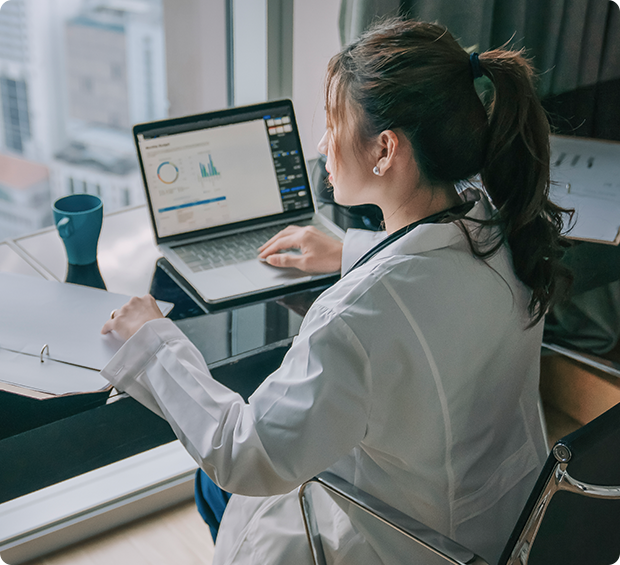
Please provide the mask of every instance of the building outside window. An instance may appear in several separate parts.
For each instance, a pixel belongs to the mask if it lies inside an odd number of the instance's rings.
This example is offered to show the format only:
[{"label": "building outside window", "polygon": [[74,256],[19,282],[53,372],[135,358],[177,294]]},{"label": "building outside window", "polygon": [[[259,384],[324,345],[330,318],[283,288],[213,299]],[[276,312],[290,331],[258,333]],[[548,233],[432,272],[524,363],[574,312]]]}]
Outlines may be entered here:
[{"label": "building outside window", "polygon": [[53,199],[62,196],[63,175],[95,177],[99,195],[103,195],[105,212],[110,212],[129,203],[144,203],[143,190],[131,136],[131,127],[134,123],[161,118],[167,116],[167,105],[162,11],[161,0],[145,0],[129,2],[114,0],[101,0],[97,2],[83,1],[75,15],[67,20],[62,28],[68,107],[66,122],[66,144],[55,153],[51,166],[59,182],[51,187]]},{"label": "building outside window", "polygon": [[26,141],[30,138],[30,123],[26,82],[23,80],[15,80],[4,77],[0,77],[0,95],[2,99],[2,109],[4,129],[4,135],[6,146],[10,149],[19,154],[23,153],[24,145]]},{"label": "building outside window", "polygon": [[[43,166],[50,172],[46,176],[48,203],[67,194],[86,192],[101,195],[107,213],[127,204],[144,202],[143,189],[130,128],[134,123],[167,117],[168,110],[162,0],[9,0],[0,9],[0,155],[21,158],[23,168]],[[20,223],[8,222],[6,214],[0,217],[0,238],[21,235],[26,229]],[[39,222],[28,230],[39,229],[52,220],[32,208],[31,213]],[[18,198],[27,208],[29,199]],[[7,184],[5,191],[13,189]]]},{"label": "building outside window", "polygon": [[[320,92],[326,61],[337,49],[337,27],[330,28],[328,40],[315,41],[318,30],[325,37],[325,21],[336,21],[339,3],[328,0],[183,0],[172,0],[8,0],[0,10],[0,153],[48,167],[50,200],[81,190],[82,179],[100,189],[106,214],[131,201],[131,206],[145,201],[130,127],[135,123],[192,114],[281,97],[293,97],[307,158],[316,157],[315,147],[323,128]],[[293,73],[293,65],[303,72]],[[126,199],[124,189],[131,191]]]}]

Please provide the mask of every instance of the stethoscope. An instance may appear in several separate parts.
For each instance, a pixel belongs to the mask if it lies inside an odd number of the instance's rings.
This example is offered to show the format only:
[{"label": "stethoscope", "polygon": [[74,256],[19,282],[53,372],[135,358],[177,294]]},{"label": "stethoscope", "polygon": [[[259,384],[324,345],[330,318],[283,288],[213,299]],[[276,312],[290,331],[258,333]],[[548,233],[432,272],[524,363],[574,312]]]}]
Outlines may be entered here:
[{"label": "stethoscope", "polygon": [[439,212],[414,222],[401,228],[388,236],[361,257],[355,263],[344,275],[348,274],[357,268],[365,264],[387,247],[413,230],[420,225],[434,223],[445,223],[447,220],[452,221],[463,218],[473,207],[475,202],[469,201]]}]

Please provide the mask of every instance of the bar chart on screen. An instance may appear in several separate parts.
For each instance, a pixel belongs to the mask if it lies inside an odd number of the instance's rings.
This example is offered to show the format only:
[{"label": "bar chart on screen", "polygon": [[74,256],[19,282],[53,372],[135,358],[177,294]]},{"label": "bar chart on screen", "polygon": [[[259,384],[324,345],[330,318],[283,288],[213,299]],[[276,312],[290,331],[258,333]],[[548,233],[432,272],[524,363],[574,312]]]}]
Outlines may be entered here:
[{"label": "bar chart on screen", "polygon": [[220,172],[215,166],[213,162],[212,155],[209,153],[203,153],[196,156],[199,171],[201,179],[207,179],[216,177],[220,176]]}]

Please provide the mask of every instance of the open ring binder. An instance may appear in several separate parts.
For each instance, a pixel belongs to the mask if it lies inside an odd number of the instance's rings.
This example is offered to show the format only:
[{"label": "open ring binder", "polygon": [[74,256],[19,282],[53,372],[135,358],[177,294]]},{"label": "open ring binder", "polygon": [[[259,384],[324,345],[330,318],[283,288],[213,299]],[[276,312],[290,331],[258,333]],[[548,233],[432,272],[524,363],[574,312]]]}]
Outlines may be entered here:
[{"label": "open ring binder", "polygon": [[47,355],[49,356],[50,354],[49,349],[49,345],[47,344],[45,344],[41,350],[40,355],[40,362],[43,363],[44,361],[43,355],[47,349]]},{"label": "open ring binder", "polygon": [[[104,290],[10,273],[0,273],[0,369],[0,389],[36,398],[103,391],[112,385],[98,373],[121,347],[123,342],[112,334],[102,335],[101,329],[108,319],[111,310],[118,309],[130,300],[129,296],[108,292]],[[157,302],[165,315],[172,309],[172,304]]]}]

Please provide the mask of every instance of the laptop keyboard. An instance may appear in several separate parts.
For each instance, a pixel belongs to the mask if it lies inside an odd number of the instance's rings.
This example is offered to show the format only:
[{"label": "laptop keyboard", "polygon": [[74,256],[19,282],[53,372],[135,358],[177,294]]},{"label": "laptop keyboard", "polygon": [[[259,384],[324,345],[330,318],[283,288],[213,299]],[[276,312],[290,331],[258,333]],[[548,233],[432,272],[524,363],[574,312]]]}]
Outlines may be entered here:
[{"label": "laptop keyboard", "polygon": [[[196,242],[174,248],[175,253],[181,258],[194,273],[214,268],[235,264],[246,261],[256,259],[258,255],[258,248],[287,226],[280,224],[224,237]],[[334,234],[319,221],[313,220],[298,222],[294,223],[299,226],[312,225],[333,238]]]},{"label": "laptop keyboard", "polygon": [[284,228],[281,224],[225,237],[202,241],[173,248],[175,252],[190,268],[193,272],[197,272],[256,259],[258,253],[257,249]]}]

